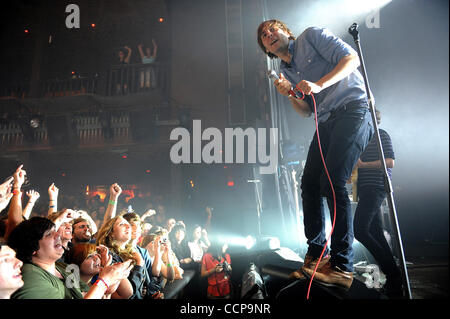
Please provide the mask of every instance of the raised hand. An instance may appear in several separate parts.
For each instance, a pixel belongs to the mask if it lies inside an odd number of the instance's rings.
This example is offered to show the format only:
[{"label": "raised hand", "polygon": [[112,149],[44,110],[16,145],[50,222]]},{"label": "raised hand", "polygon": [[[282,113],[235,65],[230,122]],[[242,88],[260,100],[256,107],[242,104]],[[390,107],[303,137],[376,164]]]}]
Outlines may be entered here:
[{"label": "raised hand", "polygon": [[4,183],[0,184],[0,212],[7,207],[10,201],[13,196],[13,193],[11,192],[12,184],[11,184],[14,180],[13,176],[9,177]]},{"label": "raised hand", "polygon": [[63,213],[64,217],[64,221],[66,222],[70,222],[70,221],[78,218],[81,217],[81,214],[77,211],[70,209],[65,209]]},{"label": "raised hand", "polygon": [[13,175],[14,180],[14,184],[13,188],[21,190],[20,189],[24,182],[25,181],[26,171],[22,169],[23,165],[23,164],[19,166]]},{"label": "raised hand", "polygon": [[37,201],[36,200],[40,197],[40,195],[37,191],[33,190],[29,190],[31,191],[27,191],[26,194],[29,198],[29,202],[33,203]]},{"label": "raised hand", "polygon": [[117,199],[122,192],[122,190],[120,186],[116,183],[115,183],[110,186],[110,195],[115,199]]},{"label": "raised hand", "polygon": [[52,201],[52,199],[57,199],[59,193],[59,189],[56,187],[54,183],[53,183],[49,186],[48,191],[49,197]]},{"label": "raised hand", "polygon": [[156,211],[152,209],[150,209],[146,211],[141,217],[141,221],[143,221],[147,218],[151,216],[156,214]]},{"label": "raised hand", "polygon": [[7,193],[1,197],[0,198],[0,212],[7,207],[9,203],[13,196],[13,194],[14,193],[11,192]]},{"label": "raised hand", "polygon": [[12,176],[8,178],[4,183],[0,184],[0,199],[7,196],[11,191],[12,185],[13,180],[14,182],[14,177]]},{"label": "raised hand", "polygon": [[211,218],[212,216],[212,211],[213,209],[211,207],[207,206],[206,209],[207,215],[208,213],[208,218]]}]

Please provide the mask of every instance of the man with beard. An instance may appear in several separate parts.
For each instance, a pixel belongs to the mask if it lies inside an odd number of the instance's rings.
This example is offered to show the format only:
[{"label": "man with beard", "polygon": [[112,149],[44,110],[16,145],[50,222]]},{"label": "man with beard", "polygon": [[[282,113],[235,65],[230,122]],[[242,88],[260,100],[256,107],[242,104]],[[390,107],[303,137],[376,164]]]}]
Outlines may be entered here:
[{"label": "man with beard", "polygon": [[98,231],[95,223],[89,215],[84,211],[78,211],[81,215],[80,217],[75,219],[72,221],[73,233],[72,244],[82,243],[95,243],[94,235]]},{"label": "man with beard", "polygon": [[[286,25],[278,20],[268,20],[260,24],[257,34],[257,40],[260,47],[269,58],[280,58],[280,77],[273,82],[279,93],[289,98],[294,110],[304,117],[316,115],[318,129],[311,142],[301,182],[305,234],[308,240],[308,248],[302,268],[291,275],[296,278],[300,278],[304,275],[310,277],[315,273],[314,280],[329,286],[336,286],[349,289],[353,280],[353,221],[350,203],[346,187],[346,183],[357,161],[373,134],[368,99],[362,76],[358,70],[359,59],[355,49],[334,35],[328,29],[309,27],[296,38]],[[323,201],[324,196],[327,200],[331,214],[336,213],[335,223],[331,239],[331,250],[326,246],[325,216]],[[301,91],[306,95],[306,99],[295,98],[292,93],[293,89]],[[327,167],[325,172],[322,159],[322,154]],[[324,257],[319,261],[320,256]]]}]

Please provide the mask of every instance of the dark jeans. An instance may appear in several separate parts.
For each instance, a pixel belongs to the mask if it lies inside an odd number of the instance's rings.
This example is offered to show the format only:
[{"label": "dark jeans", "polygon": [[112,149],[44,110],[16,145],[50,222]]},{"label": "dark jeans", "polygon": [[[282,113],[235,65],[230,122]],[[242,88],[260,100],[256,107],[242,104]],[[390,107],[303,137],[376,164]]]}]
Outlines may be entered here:
[{"label": "dark jeans", "polygon": [[[319,123],[319,135],[323,154],[336,196],[336,220],[331,240],[330,263],[345,271],[353,271],[353,251],[352,246],[354,237],[353,230],[353,221],[350,202],[346,187],[346,182],[351,175],[352,170],[373,134],[373,130],[370,112],[366,102],[355,101],[342,106],[335,111],[325,123]],[[319,257],[326,243],[325,222],[325,216],[323,202],[323,197],[326,197],[331,214],[331,221],[333,221],[334,204],[333,197],[329,181],[324,169],[318,146],[317,132],[316,131],[310,146],[301,182],[305,235],[307,239],[308,247],[307,254],[315,258]],[[324,255],[328,253],[328,248]]]},{"label": "dark jeans", "polygon": [[359,189],[358,188],[359,199],[357,208],[355,212],[354,223],[354,228],[355,238],[366,247],[376,260],[379,265],[382,272],[388,277],[393,277],[400,276],[400,271],[394,259],[389,245],[385,237],[383,232],[380,208],[383,201],[386,196],[386,191],[382,188],[364,187]]}]

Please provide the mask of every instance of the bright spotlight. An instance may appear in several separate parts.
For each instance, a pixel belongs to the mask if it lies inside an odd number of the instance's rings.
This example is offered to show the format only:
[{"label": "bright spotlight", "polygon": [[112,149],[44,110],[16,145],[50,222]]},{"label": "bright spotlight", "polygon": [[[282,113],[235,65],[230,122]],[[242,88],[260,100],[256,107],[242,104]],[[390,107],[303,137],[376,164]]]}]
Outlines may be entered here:
[{"label": "bright spotlight", "polygon": [[255,238],[251,237],[253,236],[250,236],[250,235],[245,238],[245,245],[246,249],[250,249],[254,246],[256,242]]},{"label": "bright spotlight", "polygon": [[232,246],[244,247],[248,250],[256,251],[269,250],[275,250],[280,248],[280,241],[277,237],[267,236],[259,236],[255,237],[249,234],[246,238],[235,236],[219,235],[217,239],[222,243],[226,243]]},{"label": "bright spotlight", "polygon": [[269,239],[269,249],[274,250],[280,248],[280,240],[278,238],[274,237]]},{"label": "bright spotlight", "polygon": [[277,237],[260,235],[255,238],[254,238],[250,236],[246,237],[250,244],[250,237],[252,245],[246,246],[247,249],[251,249],[255,251],[275,250],[280,248],[280,241]]}]

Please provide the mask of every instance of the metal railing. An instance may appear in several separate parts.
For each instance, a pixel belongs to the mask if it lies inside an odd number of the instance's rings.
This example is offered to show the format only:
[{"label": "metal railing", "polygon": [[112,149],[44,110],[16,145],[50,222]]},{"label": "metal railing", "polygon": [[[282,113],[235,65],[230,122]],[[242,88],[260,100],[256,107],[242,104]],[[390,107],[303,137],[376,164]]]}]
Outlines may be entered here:
[{"label": "metal railing", "polygon": [[[90,76],[75,76],[65,79],[51,79],[39,81],[39,89],[38,96],[32,96],[35,98],[49,98],[78,95],[79,94],[96,94],[106,96],[112,96],[125,95],[156,90],[161,94],[163,98],[167,98],[169,90],[169,73],[167,64],[158,62],[149,64],[135,64],[113,65],[105,75],[101,76],[97,74]],[[2,89],[0,95],[4,97],[25,98],[29,98],[31,86],[29,81],[14,84]]]},{"label": "metal railing", "polygon": [[150,64],[128,64],[112,66],[108,75],[106,95],[108,96],[123,95],[148,91],[159,89],[163,96],[166,97],[168,92],[168,69],[166,64],[162,63],[152,63]]}]

